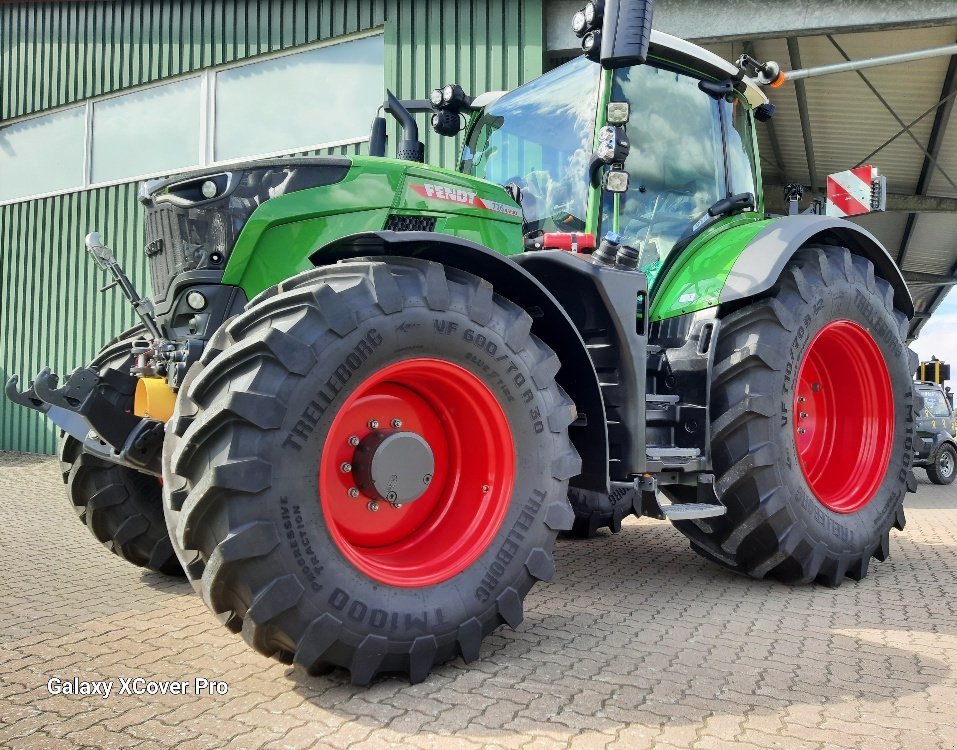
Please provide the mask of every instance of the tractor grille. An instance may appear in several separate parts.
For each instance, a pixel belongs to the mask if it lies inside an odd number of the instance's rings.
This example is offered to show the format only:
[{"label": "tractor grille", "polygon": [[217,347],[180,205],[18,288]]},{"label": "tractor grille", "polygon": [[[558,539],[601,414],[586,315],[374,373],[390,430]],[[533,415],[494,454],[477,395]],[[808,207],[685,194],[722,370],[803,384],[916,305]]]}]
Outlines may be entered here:
[{"label": "tractor grille", "polygon": [[147,208],[145,219],[146,241],[145,251],[149,267],[154,301],[164,300],[173,279],[181,273],[199,268],[221,269],[232,244],[231,218],[228,203],[222,202],[201,207],[184,208],[165,203],[159,203]]},{"label": "tractor grille", "polygon": [[[145,206],[146,253],[151,276],[153,302],[165,301],[175,278],[182,273],[195,270],[222,272],[228,262],[235,241],[249,217],[264,201],[296,191],[335,184],[343,179],[351,166],[351,160],[327,157],[260,161],[232,167],[230,172],[206,170],[163,180],[152,181],[144,186],[140,199]],[[226,190],[219,199],[205,200],[200,192],[200,185],[207,180],[219,183],[220,190]]]},{"label": "tractor grille", "polygon": [[176,275],[186,270],[187,265],[181,242],[183,234],[182,220],[186,218],[168,204],[161,204],[146,211],[145,224],[147,244],[145,250],[147,256],[154,300],[165,298],[171,281]]},{"label": "tractor grille", "polygon": [[398,215],[390,215],[385,226],[385,230],[389,231],[404,232],[433,232],[436,224],[436,217],[430,217],[408,216]]}]

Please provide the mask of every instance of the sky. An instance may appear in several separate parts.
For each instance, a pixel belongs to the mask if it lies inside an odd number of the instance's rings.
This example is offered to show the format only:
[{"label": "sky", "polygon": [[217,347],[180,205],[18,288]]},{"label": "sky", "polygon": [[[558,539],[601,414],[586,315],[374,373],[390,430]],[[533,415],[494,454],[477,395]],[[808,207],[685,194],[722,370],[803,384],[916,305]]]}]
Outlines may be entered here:
[{"label": "sky", "polygon": [[[957,294],[952,290],[923,327],[917,340],[911,344],[911,348],[917,353],[922,361],[929,361],[932,355],[936,355],[938,359],[953,365],[952,372],[957,373]],[[955,387],[955,382],[950,382],[951,387]]]}]

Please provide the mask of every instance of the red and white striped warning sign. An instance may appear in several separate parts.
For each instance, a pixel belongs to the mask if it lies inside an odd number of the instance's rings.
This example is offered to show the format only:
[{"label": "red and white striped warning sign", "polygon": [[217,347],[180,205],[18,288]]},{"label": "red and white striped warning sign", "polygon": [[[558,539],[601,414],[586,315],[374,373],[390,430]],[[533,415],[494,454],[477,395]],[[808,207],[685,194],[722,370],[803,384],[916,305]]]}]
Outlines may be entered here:
[{"label": "red and white striped warning sign", "polygon": [[874,191],[879,176],[877,168],[867,165],[827,176],[826,216],[851,216],[863,214],[876,210],[882,210],[884,206],[875,206]]}]

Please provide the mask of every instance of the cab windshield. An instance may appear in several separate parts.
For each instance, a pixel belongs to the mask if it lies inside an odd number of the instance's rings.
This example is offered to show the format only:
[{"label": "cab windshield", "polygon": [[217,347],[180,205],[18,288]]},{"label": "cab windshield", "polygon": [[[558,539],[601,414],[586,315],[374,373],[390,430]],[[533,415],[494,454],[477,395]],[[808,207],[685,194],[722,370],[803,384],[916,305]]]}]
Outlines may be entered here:
[{"label": "cab windshield", "polygon": [[547,231],[576,231],[584,229],[588,194],[588,169],[592,151],[601,67],[581,57],[504,96],[484,110],[473,126],[463,151],[461,172],[505,186],[511,182],[521,187],[526,232]]}]

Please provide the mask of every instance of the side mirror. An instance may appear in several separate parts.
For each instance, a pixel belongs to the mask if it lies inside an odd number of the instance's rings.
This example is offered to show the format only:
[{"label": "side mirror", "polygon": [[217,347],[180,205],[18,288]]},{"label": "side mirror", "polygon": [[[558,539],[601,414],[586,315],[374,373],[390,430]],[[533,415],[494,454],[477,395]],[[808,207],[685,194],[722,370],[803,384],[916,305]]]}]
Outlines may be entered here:
[{"label": "side mirror", "polygon": [[643,64],[647,59],[651,36],[654,5],[654,0],[606,0],[604,5],[600,60],[602,67],[606,69],[615,69]]},{"label": "side mirror", "polygon": [[577,37],[582,40],[582,49],[589,59],[600,63],[606,69],[614,69],[643,64],[647,58],[651,35],[654,0],[587,0],[582,8],[573,17],[572,28]]}]

